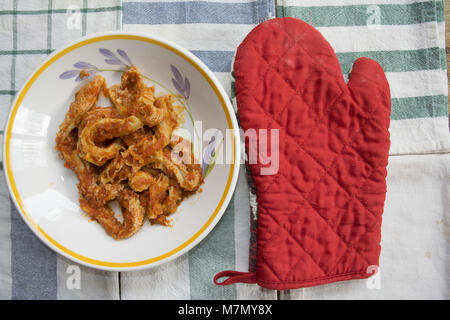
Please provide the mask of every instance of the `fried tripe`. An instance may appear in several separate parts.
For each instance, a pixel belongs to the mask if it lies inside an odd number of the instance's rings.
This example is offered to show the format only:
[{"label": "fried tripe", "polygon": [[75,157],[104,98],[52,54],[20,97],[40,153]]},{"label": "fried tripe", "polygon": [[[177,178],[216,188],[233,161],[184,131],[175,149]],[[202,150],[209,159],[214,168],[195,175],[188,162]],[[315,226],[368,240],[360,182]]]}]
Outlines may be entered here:
[{"label": "fried tripe", "polygon": [[[107,88],[105,79],[99,74],[79,89],[56,135],[56,147],[66,166],[74,171],[79,181],[78,185],[80,208],[103,227],[108,235],[115,239],[124,239],[133,235],[143,226],[145,216],[152,224],[171,225],[168,216],[176,211],[178,206],[184,198],[196,192],[203,181],[202,171],[200,165],[194,164],[193,157],[184,162],[173,156],[174,140],[190,148],[190,142],[182,139],[171,139],[173,131],[179,126],[181,120],[179,110],[174,104],[175,100],[173,95],[155,97],[155,88],[146,86],[137,68],[133,66],[123,73],[120,84]],[[96,107],[98,98],[101,92],[107,93],[113,107]],[[121,207],[123,220],[119,222],[109,204],[116,199]]]}]

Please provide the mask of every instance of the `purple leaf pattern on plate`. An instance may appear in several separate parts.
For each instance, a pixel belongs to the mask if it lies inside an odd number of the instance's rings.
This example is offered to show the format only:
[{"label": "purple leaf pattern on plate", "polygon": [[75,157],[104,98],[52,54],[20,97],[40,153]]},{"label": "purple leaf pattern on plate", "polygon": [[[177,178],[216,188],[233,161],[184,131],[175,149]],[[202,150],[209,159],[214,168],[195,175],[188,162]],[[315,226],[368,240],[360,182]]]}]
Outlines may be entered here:
[{"label": "purple leaf pattern on plate", "polygon": [[125,65],[122,61],[116,58],[117,59],[105,59],[105,62],[112,65]]},{"label": "purple leaf pattern on plate", "polygon": [[178,92],[184,96],[184,88],[182,86],[181,87],[179,83],[175,81],[176,80],[172,78],[172,82],[175,88]]},{"label": "purple leaf pattern on plate", "polygon": [[124,50],[120,49],[118,49],[117,52],[122,59],[125,60],[125,61],[128,65],[129,66],[131,67],[133,64],[131,60]]},{"label": "purple leaf pattern on plate", "polygon": [[178,83],[182,83],[183,79],[182,81],[182,76],[178,69],[173,65],[171,65],[171,69],[173,74],[175,78],[174,80]]},{"label": "purple leaf pattern on plate", "polygon": [[[84,79],[89,79],[93,75],[100,72],[105,71],[100,69],[96,66],[88,62],[84,61],[77,61],[73,66],[78,69],[83,70],[87,70],[89,73],[89,77],[81,79],[79,76],[79,70],[69,70],[62,73],[59,78],[64,80],[74,78],[78,82]],[[131,60],[128,55],[124,50],[120,49],[117,50],[118,57],[111,50],[104,48],[100,48],[99,51],[105,58],[104,60],[107,64],[121,66],[129,66],[133,65]],[[116,70],[119,71],[124,71],[122,70]],[[123,61],[120,59],[122,57]]]},{"label": "purple leaf pattern on plate", "polygon": [[[59,77],[59,78],[64,80],[74,78],[75,76],[75,81],[78,82],[83,80],[84,79],[88,79],[92,78],[93,75],[99,72],[100,72],[96,66],[84,61],[75,62],[73,66],[80,70],[69,70],[62,73]],[[87,70],[89,74],[89,76],[84,78],[80,78],[80,71],[83,70]]]},{"label": "purple leaf pattern on plate", "polygon": [[217,154],[222,145],[224,139],[223,139],[220,129],[219,131],[218,128],[216,133],[210,140],[204,151],[202,161],[202,170],[204,178],[208,177],[211,172],[216,164],[216,160]]},{"label": "purple leaf pattern on plate", "polygon": [[190,83],[188,79],[186,77],[185,80],[185,98],[188,99],[190,95]]},{"label": "purple leaf pattern on plate", "polygon": [[206,172],[209,165],[211,164],[215,154],[216,138],[217,137],[213,136],[208,143],[208,144],[205,149],[203,157],[202,164],[203,176],[206,176]]},{"label": "purple leaf pattern on plate", "polygon": [[97,69],[97,67],[87,62],[81,61],[80,62],[76,62],[74,65],[75,68],[82,69]]},{"label": "purple leaf pattern on plate", "polygon": [[178,69],[173,65],[170,65],[174,77],[172,78],[172,82],[176,90],[186,99],[188,99],[190,94],[190,83],[186,76],[183,82],[183,77]]},{"label": "purple leaf pattern on plate", "polygon": [[100,48],[99,51],[101,54],[107,58],[115,58],[117,59],[113,52],[105,48]]},{"label": "purple leaf pattern on plate", "polygon": [[[131,67],[133,65],[130,58],[129,57],[124,50],[120,49],[116,50],[119,56],[118,58],[111,50],[104,48],[100,48],[99,51],[102,55],[106,57],[105,62],[111,65],[119,65]],[[126,62],[124,62],[119,58],[121,58]]]},{"label": "purple leaf pattern on plate", "polygon": [[59,77],[59,78],[64,80],[72,78],[78,75],[79,75],[80,70],[79,72],[79,70],[70,70],[63,72]]}]

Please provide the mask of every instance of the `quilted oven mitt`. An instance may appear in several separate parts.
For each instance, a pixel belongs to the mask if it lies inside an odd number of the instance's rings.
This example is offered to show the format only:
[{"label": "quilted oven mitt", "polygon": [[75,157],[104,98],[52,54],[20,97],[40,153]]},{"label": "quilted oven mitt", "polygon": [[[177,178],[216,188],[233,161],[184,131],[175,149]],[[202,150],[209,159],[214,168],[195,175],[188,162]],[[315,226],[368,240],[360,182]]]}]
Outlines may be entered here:
[{"label": "quilted oven mitt", "polygon": [[[264,22],[251,31],[237,50],[234,65],[234,71],[239,118],[244,131],[251,129],[279,129],[279,141],[268,141],[268,151],[271,155],[279,149],[279,170],[274,174],[262,174],[261,169],[268,166],[263,164],[259,155],[258,162],[250,165],[257,192],[258,214],[256,272],[222,271],[214,277],[215,283],[221,285],[239,282],[256,283],[265,288],[281,290],[306,287],[345,280],[370,277],[379,262],[382,214],[385,200],[388,157],[389,146],[390,96],[389,86],[381,66],[369,58],[359,58],[354,62],[348,83],[344,81],[338,60],[331,46],[315,28],[300,20],[292,18],[278,18]],[[250,142],[246,141],[247,155],[251,150]]]}]

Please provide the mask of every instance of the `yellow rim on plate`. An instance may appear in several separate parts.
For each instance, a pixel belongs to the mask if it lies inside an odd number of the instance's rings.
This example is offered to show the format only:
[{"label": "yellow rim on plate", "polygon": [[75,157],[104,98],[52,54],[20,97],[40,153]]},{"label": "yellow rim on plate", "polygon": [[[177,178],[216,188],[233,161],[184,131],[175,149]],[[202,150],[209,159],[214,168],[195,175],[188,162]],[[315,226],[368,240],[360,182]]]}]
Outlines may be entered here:
[{"label": "yellow rim on plate", "polygon": [[[24,86],[16,100],[10,115],[7,125],[5,137],[5,167],[11,191],[23,215],[35,232],[39,233],[55,247],[71,257],[91,265],[115,268],[129,268],[142,266],[161,261],[179,252],[195,241],[210,225],[214,220],[222,207],[229,192],[232,183],[236,160],[235,143],[235,136],[234,129],[231,117],[225,101],[217,86],[208,74],[189,56],[177,49],[161,41],[143,36],[126,34],[115,34],[111,35],[106,35],[89,38],[68,47],[57,53],[42,65],[31,77]],[[230,132],[232,144],[232,161],[225,189],[216,208],[206,222],[192,237],[176,248],[156,257],[144,260],[132,262],[112,262],[93,259],[79,254],[61,245],[47,234],[42,229],[31,217],[24,207],[23,202],[18,191],[11,168],[10,157],[10,142],[14,120],[18,109],[27,93],[37,78],[51,65],[57,60],[68,53],[76,49],[91,43],[108,40],[116,40],[123,39],[147,42],[163,47],[175,53],[182,58],[187,61],[200,72],[207,81],[216,94],[220,101],[226,116],[228,125]]]}]

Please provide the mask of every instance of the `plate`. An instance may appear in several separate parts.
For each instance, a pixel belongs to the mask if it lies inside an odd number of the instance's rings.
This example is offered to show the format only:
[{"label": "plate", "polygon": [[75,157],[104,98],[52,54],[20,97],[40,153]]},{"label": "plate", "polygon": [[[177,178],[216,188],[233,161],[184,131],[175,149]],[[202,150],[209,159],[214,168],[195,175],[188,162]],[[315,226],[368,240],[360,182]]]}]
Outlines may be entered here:
[{"label": "plate", "polygon": [[[197,58],[187,50],[165,39],[144,34],[124,32],[110,32],[88,36],[53,53],[36,69],[16,96],[4,131],[3,164],[11,197],[25,222],[44,243],[60,254],[78,263],[102,270],[123,271],[149,268],[171,260],[193,248],[210,232],[220,219],[230,201],[237,181],[240,157],[240,141],[236,117],[226,93],[212,72]],[[92,221],[79,207],[76,175],[70,170],[65,168],[55,149],[55,138],[58,128],[74,98],[74,94],[86,80],[78,77],[80,69],[88,69],[91,74],[100,73],[106,78],[108,86],[120,82],[121,74],[126,67],[133,64],[138,67],[147,84],[155,86],[156,94],[174,93],[178,95],[177,102],[186,108],[182,134],[198,142],[196,150],[206,176],[202,191],[184,200],[176,212],[170,216],[173,226],[166,227],[145,222],[141,230],[129,239],[113,240],[98,223]],[[100,106],[111,105],[104,97],[98,101]]]}]

